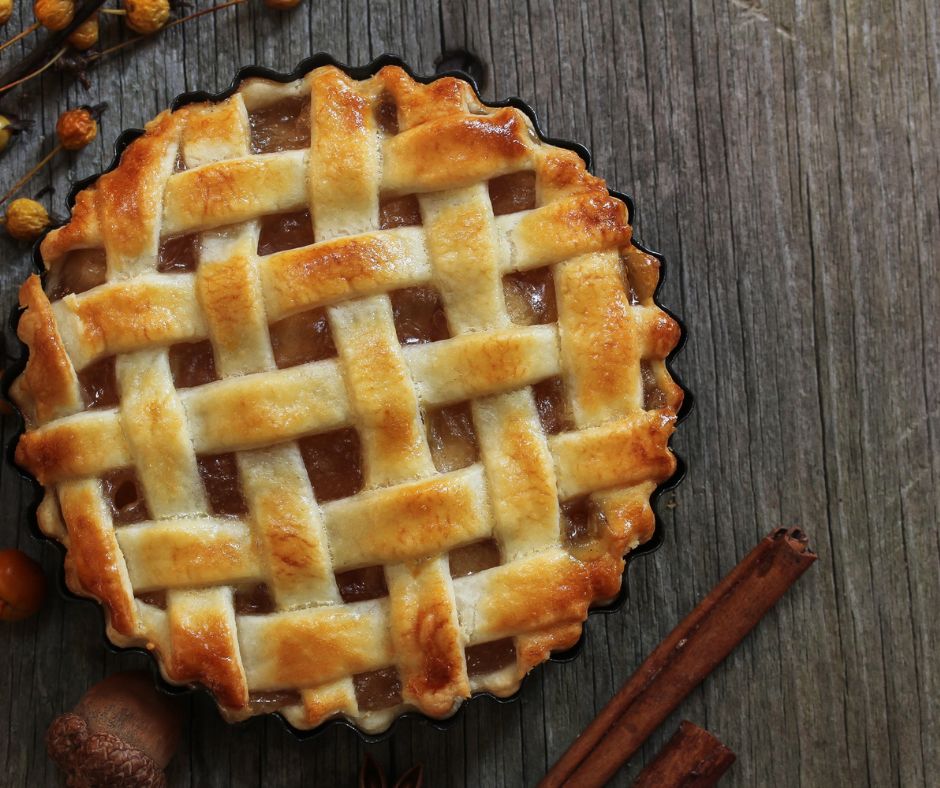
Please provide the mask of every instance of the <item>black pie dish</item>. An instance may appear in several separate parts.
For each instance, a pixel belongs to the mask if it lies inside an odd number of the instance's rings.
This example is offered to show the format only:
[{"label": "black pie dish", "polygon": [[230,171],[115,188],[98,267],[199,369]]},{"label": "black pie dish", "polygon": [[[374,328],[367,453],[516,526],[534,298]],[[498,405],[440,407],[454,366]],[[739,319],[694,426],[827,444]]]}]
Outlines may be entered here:
[{"label": "black pie dish", "polygon": [[[221,101],[231,96],[242,81],[253,77],[285,83],[294,81],[313,69],[328,65],[336,66],[355,80],[367,79],[386,66],[399,66],[418,82],[428,83],[445,76],[457,77],[469,83],[478,96],[479,90],[476,80],[464,71],[443,71],[432,76],[417,76],[406,63],[396,56],[385,53],[364,66],[349,66],[324,53],[318,53],[300,62],[291,72],[285,73],[255,65],[240,68],[227,89],[215,94],[203,91],[188,92],[178,95],[169,105],[173,111],[192,103]],[[344,718],[329,720],[310,730],[298,730],[277,711],[264,716],[275,716],[297,740],[307,741],[338,725],[349,728],[365,743],[377,743],[390,738],[402,719],[418,719],[441,731],[448,729],[463,713],[464,708],[479,697],[487,697],[499,703],[508,703],[518,699],[527,679],[526,675],[515,693],[503,698],[484,691],[476,693],[462,703],[454,714],[444,719],[435,719],[419,712],[406,712],[395,719],[386,731],[369,735]],[[25,367],[28,351],[18,340],[19,356],[10,359],[3,376],[0,390],[19,420],[18,428],[6,449],[8,462],[31,486],[32,498],[27,510],[31,532],[38,541],[54,544],[64,558],[66,550],[62,543],[40,532],[36,514],[43,495],[43,487],[14,462],[15,447],[26,428],[22,416],[9,396],[9,388]],[[656,504],[663,494],[674,489],[684,479],[687,468],[682,457],[674,452],[677,462],[674,474],[655,489],[650,499],[656,522],[653,536],[628,554],[619,593],[611,601],[589,608],[589,615],[618,612],[627,598],[626,574],[633,559],[655,553],[664,543],[664,525]],[[64,565],[58,571],[58,589],[65,598],[95,605],[102,613],[102,639],[107,649],[114,653],[138,653],[148,655],[151,673],[157,687],[167,694],[178,696],[207,691],[200,686],[170,684],[161,674],[157,663],[143,647],[118,647],[107,638],[103,610],[98,600],[77,595],[66,587]],[[672,369],[672,363],[687,341],[687,330],[683,322],[658,300],[666,274],[666,262],[662,255],[644,246],[634,238],[631,242],[639,249],[655,257],[660,263],[659,281],[653,297],[655,303],[680,325],[680,340],[665,361],[668,372],[685,395],[677,415],[677,424],[683,423],[693,409],[693,395]],[[550,137],[543,132],[535,111],[519,98],[513,97],[500,101],[484,102],[488,107],[514,107],[527,115],[540,139],[545,143],[573,151],[583,159],[587,168],[591,170],[591,157],[587,148],[578,143]],[[127,129],[116,138],[113,159],[105,169],[74,184],[67,195],[69,218],[78,193],[118,166],[126,147],[145,132],[141,129]],[[588,623],[586,619],[578,642],[570,648],[550,655],[551,662],[569,662],[579,655],[583,647]],[[45,271],[39,246],[51,227],[33,244],[31,268],[45,280]],[[608,189],[609,193],[626,204],[629,224],[633,226],[636,213],[634,202],[630,196]],[[9,324],[15,334],[23,310],[15,306]],[[261,714],[229,725],[242,726],[259,723]]]}]

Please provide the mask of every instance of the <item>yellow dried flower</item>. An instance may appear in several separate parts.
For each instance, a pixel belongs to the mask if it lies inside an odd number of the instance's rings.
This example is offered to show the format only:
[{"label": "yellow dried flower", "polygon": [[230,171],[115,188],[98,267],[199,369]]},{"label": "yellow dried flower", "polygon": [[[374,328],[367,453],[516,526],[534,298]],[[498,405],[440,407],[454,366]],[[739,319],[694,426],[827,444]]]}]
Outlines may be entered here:
[{"label": "yellow dried flower", "polygon": [[26,198],[21,198],[13,201],[8,207],[5,221],[8,234],[17,240],[32,241],[39,237],[50,224],[50,219],[46,210],[41,204],[34,200]]},{"label": "yellow dried flower", "polygon": [[301,0],[265,0],[266,6],[273,9],[281,10],[285,10],[298,6]]},{"label": "yellow dried flower", "polygon": [[123,4],[127,14],[126,19],[128,26],[137,33],[146,35],[160,30],[169,21],[170,11],[168,0],[124,0]]},{"label": "yellow dried flower", "polygon": [[5,24],[11,17],[13,10],[13,0],[0,0],[0,25]]},{"label": "yellow dried flower", "polygon": [[0,152],[4,151],[12,138],[11,122],[6,116],[0,115]]},{"label": "yellow dried flower", "polygon": [[56,125],[56,133],[64,149],[72,151],[79,150],[94,140],[97,134],[97,122],[89,110],[84,108],[77,108],[63,113],[59,118]]},{"label": "yellow dried flower", "polygon": [[51,31],[60,31],[70,24],[74,16],[75,7],[73,0],[34,0],[34,13],[38,22]]},{"label": "yellow dried flower", "polygon": [[92,47],[98,42],[99,36],[98,16],[97,12],[79,25],[68,37],[68,43],[77,50],[84,51]]}]

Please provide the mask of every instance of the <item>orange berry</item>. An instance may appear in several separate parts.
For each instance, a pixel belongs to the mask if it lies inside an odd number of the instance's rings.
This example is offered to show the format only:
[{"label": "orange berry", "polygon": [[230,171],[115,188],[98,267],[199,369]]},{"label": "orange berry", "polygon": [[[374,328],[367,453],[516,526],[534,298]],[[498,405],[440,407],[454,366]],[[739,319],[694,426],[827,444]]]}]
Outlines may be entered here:
[{"label": "orange berry", "polygon": [[66,150],[74,151],[83,148],[96,138],[98,128],[96,120],[86,108],[78,108],[64,112],[59,118],[56,125],[56,132],[60,142]]},{"label": "orange berry", "polygon": [[123,4],[126,11],[126,20],[129,27],[136,32],[144,35],[153,33],[161,29],[169,21],[170,11],[168,0],[124,0]]},{"label": "orange berry", "polygon": [[51,31],[60,31],[70,24],[74,16],[75,9],[73,0],[34,0],[34,11],[37,21]]},{"label": "orange berry", "polygon": [[298,6],[301,0],[265,0],[266,6],[273,9],[281,10],[285,10]]},{"label": "orange berry", "polygon": [[97,43],[99,38],[98,15],[95,13],[79,25],[68,37],[68,43],[77,50],[84,51],[92,47]]},{"label": "orange berry", "polygon": [[20,198],[12,202],[8,207],[5,221],[8,234],[17,240],[32,241],[39,237],[50,224],[50,218],[45,208],[39,203],[34,200],[26,198]]},{"label": "orange berry", "polygon": [[5,24],[11,17],[13,9],[13,4],[12,0],[0,0],[0,25]]},{"label": "orange berry", "polygon": [[0,550],[0,621],[19,621],[36,613],[42,605],[46,589],[46,579],[38,563],[21,551],[14,549]]}]

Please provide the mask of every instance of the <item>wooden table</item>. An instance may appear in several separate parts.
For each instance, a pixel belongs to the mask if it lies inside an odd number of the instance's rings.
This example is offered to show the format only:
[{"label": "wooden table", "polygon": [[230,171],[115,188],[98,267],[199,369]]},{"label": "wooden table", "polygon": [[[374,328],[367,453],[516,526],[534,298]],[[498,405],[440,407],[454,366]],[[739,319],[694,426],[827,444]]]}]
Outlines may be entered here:
[{"label": "wooden table", "polygon": [[[54,186],[50,203],[61,215],[69,181],[97,172],[109,159],[119,130],[140,126],[184,89],[222,90],[242,64],[258,63],[285,70],[319,49],[357,65],[390,50],[428,74],[443,48],[469,47],[489,65],[484,98],[519,95],[534,104],[548,133],[585,142],[594,152],[596,172],[638,201],[638,237],[665,254],[671,266],[661,299],[687,321],[691,340],[675,366],[697,397],[697,409],[673,442],[691,468],[686,482],[660,504],[666,531],[663,549],[628,570],[629,598],[620,613],[591,619],[580,659],[535,670],[514,705],[475,700],[445,734],[417,720],[401,723],[389,741],[366,748],[350,730],[336,728],[300,745],[274,719],[229,728],[202,694],[188,698],[193,718],[171,772],[172,786],[351,785],[365,750],[397,772],[418,761],[425,763],[429,785],[532,785],[657,642],[760,537],[777,525],[801,524],[810,534],[821,559],[800,585],[661,730],[616,782],[623,785],[671,734],[682,715],[711,729],[739,755],[727,785],[934,785],[940,770],[940,574],[938,528],[940,241],[940,10],[932,0],[637,2],[305,2],[294,12],[277,15],[252,2],[188,24],[93,67],[86,92],[71,77],[53,72],[8,96],[2,105],[37,122],[3,158],[0,181],[3,191],[54,145],[50,135],[59,111],[78,104],[109,102],[98,141],[78,155],[61,155],[27,191]],[[48,722],[108,672],[147,665],[141,655],[112,655],[103,648],[97,607],[53,595],[39,617],[0,628],[0,773],[8,785],[57,785],[58,777],[44,754],[43,734]],[[59,552],[32,539],[25,522],[29,487],[7,466],[2,469],[0,546],[18,545],[41,560],[50,579],[59,571]],[[28,250],[3,237],[0,306],[8,311],[29,268]],[[32,21],[28,2],[20,2],[6,34]],[[121,25],[109,18],[104,42],[119,41]],[[15,417],[2,419],[5,444],[17,430]],[[19,43],[0,55],[2,65],[23,55]],[[7,329],[4,349],[16,355],[18,344]]]}]

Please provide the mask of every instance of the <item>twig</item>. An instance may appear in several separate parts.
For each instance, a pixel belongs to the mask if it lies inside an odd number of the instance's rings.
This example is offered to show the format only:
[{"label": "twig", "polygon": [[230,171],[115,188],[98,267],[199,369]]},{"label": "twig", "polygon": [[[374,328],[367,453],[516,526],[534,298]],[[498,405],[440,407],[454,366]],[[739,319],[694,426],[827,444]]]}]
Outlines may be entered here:
[{"label": "twig", "polygon": [[62,149],[62,145],[59,144],[48,154],[32,169],[17,182],[0,200],[0,205],[2,205],[13,196],[40,170]]},{"label": "twig", "polygon": [[61,31],[53,32],[41,39],[31,52],[22,60],[0,75],[0,85],[8,85],[19,80],[42,66],[49,58],[66,44],[68,38],[75,29],[85,21],[103,5],[106,0],[87,0],[77,7],[71,23]]},{"label": "twig", "polygon": [[0,93],[3,93],[18,85],[23,83],[39,75],[55,64],[67,50],[67,47],[62,47],[57,54],[44,65],[36,70],[15,81],[0,87]]},{"label": "twig", "polygon": [[[167,30],[175,26],[207,14],[244,3],[247,0],[228,0],[230,1],[218,5],[207,8],[168,23],[159,32]],[[95,53],[88,58],[89,62],[93,62],[126,47],[146,39],[153,38],[155,34],[148,34],[135,37],[97,53]]]},{"label": "twig", "polygon": [[36,22],[25,29],[2,44],[0,44],[0,52],[4,49],[28,35],[37,30],[40,26],[40,22]]}]

